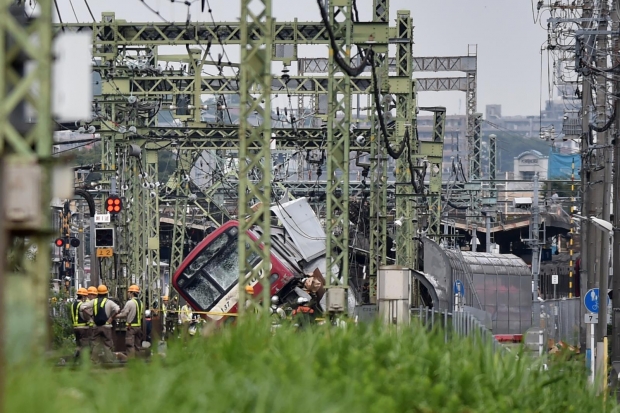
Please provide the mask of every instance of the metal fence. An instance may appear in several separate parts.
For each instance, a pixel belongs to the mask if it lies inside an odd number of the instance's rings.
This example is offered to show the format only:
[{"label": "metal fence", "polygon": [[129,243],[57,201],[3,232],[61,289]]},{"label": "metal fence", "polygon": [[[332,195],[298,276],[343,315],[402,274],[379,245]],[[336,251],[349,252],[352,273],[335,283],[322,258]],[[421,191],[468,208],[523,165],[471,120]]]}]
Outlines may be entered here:
[{"label": "metal fence", "polygon": [[541,302],[535,302],[533,306],[533,320],[532,327],[542,329],[544,333],[545,342],[551,338],[555,343],[561,341],[572,346],[578,346],[580,341],[581,306],[581,302],[579,298],[569,298],[571,299],[548,300]]},{"label": "metal fence", "polygon": [[502,344],[497,341],[490,330],[485,327],[476,317],[467,312],[457,312],[451,313],[446,310],[442,311],[424,307],[425,308],[412,308],[411,313],[412,319],[418,319],[422,324],[431,328],[442,327],[444,335],[444,339],[447,343],[451,336],[455,334],[459,336],[471,336],[475,342],[478,340],[491,343],[494,351],[503,350],[507,349]]}]

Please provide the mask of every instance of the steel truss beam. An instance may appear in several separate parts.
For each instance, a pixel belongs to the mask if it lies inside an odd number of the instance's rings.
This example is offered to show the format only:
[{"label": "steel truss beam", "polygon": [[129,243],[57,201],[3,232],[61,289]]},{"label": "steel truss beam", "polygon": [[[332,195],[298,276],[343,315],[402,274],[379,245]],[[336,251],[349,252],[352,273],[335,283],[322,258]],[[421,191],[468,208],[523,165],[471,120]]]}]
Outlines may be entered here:
[{"label": "steel truss beam", "polygon": [[[477,60],[476,56],[454,56],[450,57],[413,57],[413,71],[418,72],[475,72],[477,69]],[[300,74],[317,73],[327,73],[328,58],[298,58],[298,69]],[[398,70],[396,58],[388,58],[389,72],[395,72]],[[367,68],[363,71],[369,72],[371,68]]]},{"label": "steel truss beam", "polygon": [[470,148],[472,148],[470,159],[469,167],[470,171],[470,180],[477,180],[482,178],[481,173],[481,132],[482,114],[476,113],[474,116],[474,132],[472,136],[472,140],[470,142]]},{"label": "steel truss beam", "polygon": [[116,234],[117,246],[115,253],[119,256],[120,270],[119,278],[116,283],[114,294],[118,297],[124,297],[124,293],[129,284],[137,284],[141,273],[141,264],[144,260],[144,250],[141,246],[143,230],[141,223],[144,205],[141,201],[142,195],[142,187],[138,178],[140,171],[139,158],[128,156],[127,148],[119,147],[118,149],[122,156],[119,169],[121,180],[121,185],[117,185],[118,194],[125,200]]},{"label": "steel truss beam", "polygon": [[157,191],[152,185],[157,181],[158,175],[158,145],[146,144],[146,150],[144,168],[145,181],[149,183],[149,188],[144,188],[146,211],[145,217],[146,221],[145,230],[146,228],[146,271],[145,288],[143,294],[147,303],[151,305],[156,301],[160,302],[161,292],[160,269],[159,228],[160,221],[159,216],[159,205]]},{"label": "steel truss beam", "polygon": [[[175,95],[193,95],[197,89],[203,94],[221,95],[232,94],[239,94],[239,80],[232,76],[201,76],[199,79],[178,74],[156,76],[135,74],[135,77],[124,77],[119,75],[113,79],[103,80],[105,100],[112,101],[125,102],[125,97],[105,86],[107,84],[113,84],[115,89],[119,84],[131,91],[135,97],[149,96],[156,96],[166,103],[172,103],[171,99]],[[299,76],[291,76],[286,80],[279,78],[272,78],[270,84],[270,94],[277,94],[287,93],[300,96],[307,95],[328,94],[329,77]],[[417,80],[419,91],[468,91],[468,78],[464,77],[450,78],[443,78],[421,78]],[[371,86],[372,82],[370,77],[358,77],[351,79],[351,93],[369,95],[372,91]],[[262,93],[258,85],[254,85],[250,90],[251,94]],[[195,85],[200,85],[199,89]]]},{"label": "steel truss beam", "polygon": [[[51,254],[49,234],[52,230],[50,213],[52,162],[51,72],[52,56],[52,2],[48,0],[39,1],[37,8],[40,12],[38,16],[27,18],[22,2],[2,0],[0,6],[0,179],[3,184],[2,197],[3,205],[0,226],[0,266],[0,296],[4,310],[0,317],[0,327],[3,343],[0,343],[0,366],[30,360],[34,360],[43,355],[48,343],[48,298]],[[24,191],[32,195],[33,204],[23,206],[26,210],[8,207],[15,191]],[[27,115],[36,123],[27,123],[26,104],[35,112]],[[0,378],[0,400],[3,396],[3,374]],[[32,250],[37,250],[32,261],[26,258]],[[7,251],[13,250],[13,260],[9,264]],[[24,305],[24,296],[28,301],[28,305]]]},{"label": "steel truss beam", "polygon": [[[371,98],[371,122],[372,132],[369,176],[370,174],[370,203],[369,266],[369,297],[370,303],[376,303],[377,293],[377,281],[379,266],[387,264],[387,192],[386,188],[387,174],[387,155],[383,144],[384,140],[390,138],[382,136],[379,125],[378,114],[378,109],[375,104],[375,100]],[[388,47],[383,47],[374,50],[374,66],[377,67],[379,85],[377,85],[382,95],[389,92]],[[374,14],[373,20],[388,25],[389,17],[386,13],[386,9],[390,9],[387,0],[374,0],[373,5]]]},{"label": "steel truss beam", "polygon": [[397,11],[397,18],[398,38],[402,41],[397,45],[396,54],[397,70],[393,89],[396,99],[396,145],[398,149],[406,138],[410,141],[397,161],[396,174],[397,189],[396,206],[396,217],[401,220],[402,226],[394,228],[396,245],[396,264],[408,268],[417,269],[416,259],[417,255],[414,247],[413,238],[417,230],[416,210],[412,204],[411,196],[406,195],[413,195],[411,164],[417,148],[416,135],[413,123],[416,109],[414,85],[412,81],[413,73],[412,57],[413,37],[413,26],[409,11]]},{"label": "steel truss beam", "polygon": [[[214,24],[209,22],[160,22],[156,23],[140,22],[127,22],[123,20],[117,20],[114,12],[103,12],[101,22],[91,23],[79,23],[57,24],[53,26],[56,33],[62,30],[69,32],[93,32],[93,57],[104,56],[110,53],[110,48],[116,46],[179,45],[195,46],[200,44],[215,43],[221,42],[226,45],[237,45],[244,44],[242,29],[244,22],[218,22]],[[263,26],[265,31],[258,31],[252,34],[253,39],[258,37],[268,40],[270,45],[281,44],[306,45],[313,44],[329,44],[328,34],[322,22],[295,22],[272,22]],[[378,26],[365,22],[361,22],[352,26],[351,39],[356,44],[366,43],[372,40],[374,44],[386,44],[391,41],[388,31],[382,30],[382,25]],[[388,13],[387,8],[384,13]]]},{"label": "steel truss beam", "polygon": [[170,183],[169,188],[174,195],[174,221],[176,225],[173,226],[173,232],[170,262],[170,274],[174,273],[181,263],[183,259],[185,236],[187,208],[189,202],[190,190],[190,182],[188,178],[190,171],[184,169],[184,165],[192,165],[194,157],[192,152],[184,151],[179,151],[177,159],[177,169]]},{"label": "steel truss beam", "polygon": [[131,276],[130,280],[132,284],[139,284],[143,278],[146,267],[146,255],[145,201],[144,181],[141,178],[142,164],[140,159],[131,156],[129,173],[125,180],[130,185],[129,189],[126,193],[126,198],[128,206],[126,210],[130,213],[130,231],[127,235],[129,240],[131,260],[129,268]]},{"label": "steel truss beam", "polygon": [[[458,71],[466,73],[466,77],[422,78],[416,79],[416,88],[417,92],[430,91],[462,91],[466,93],[466,119],[467,125],[466,136],[468,144],[472,141],[474,132],[474,115],[477,110],[477,53],[472,53],[467,56],[439,57],[421,57],[413,58],[413,70],[419,72],[449,72]],[[313,73],[325,73],[327,69],[327,58],[304,58],[299,60],[299,74]],[[397,68],[397,59],[389,59],[390,71],[395,72]],[[468,153],[472,154],[472,147],[468,146]]]},{"label": "steel truss beam", "polygon": [[[240,179],[238,204],[239,226],[239,299],[238,311],[242,315],[246,310],[246,297],[250,309],[261,310],[266,314],[270,307],[270,292],[269,277],[271,265],[270,260],[270,244],[271,156],[270,148],[271,134],[271,122],[262,122],[257,126],[252,126],[247,119],[255,113],[263,119],[269,119],[271,112],[271,100],[269,88],[271,80],[271,50],[274,40],[272,36],[273,21],[271,0],[241,0],[240,36],[241,46],[239,152]],[[245,286],[250,286],[259,282],[262,288],[262,295],[246,295]],[[250,238],[248,232],[255,226],[259,227],[257,243]],[[261,180],[257,183],[251,182],[248,178],[254,170],[258,171]],[[259,97],[252,96],[253,87],[258,87]],[[253,265],[254,257],[261,257],[258,265]],[[259,204],[253,209],[250,204],[256,200]]]},{"label": "steel truss beam", "polygon": [[441,221],[442,203],[441,199],[442,187],[442,175],[443,155],[444,133],[446,110],[443,106],[433,109],[434,115],[433,137],[432,142],[422,142],[423,151],[427,156],[430,165],[429,198],[429,222],[427,236],[437,242],[440,242],[441,232]]},{"label": "steel truss beam", "polygon": [[[156,143],[160,146],[169,146],[173,149],[183,151],[224,150],[236,150],[239,146],[239,129],[229,126],[224,127],[206,124],[199,127],[172,127],[162,126],[143,128],[138,128],[135,136],[126,138],[126,143],[134,143],[140,146],[147,142]],[[272,128],[272,137],[275,141],[277,150],[312,150],[325,149],[326,129],[302,129]],[[364,144],[359,144],[356,139],[351,140],[350,145],[351,150],[365,152],[370,152],[370,139],[371,133],[370,129],[355,129],[356,136],[362,136],[366,138]],[[108,132],[102,131],[102,137],[108,136]],[[342,136],[336,133],[337,138]],[[105,143],[106,139],[101,138]]]},{"label": "steel truss beam", "polygon": [[[349,255],[349,168],[351,105],[352,82],[350,76],[340,68],[335,59],[336,53],[346,61],[351,54],[352,32],[352,0],[331,0],[328,5],[329,23],[336,37],[337,50],[330,49],[329,57],[328,90],[327,148],[327,184],[326,249],[327,273],[326,278],[327,311],[331,313],[346,312],[346,292],[348,287]],[[335,271],[339,268],[340,274]],[[336,19],[337,13],[340,20]]]}]

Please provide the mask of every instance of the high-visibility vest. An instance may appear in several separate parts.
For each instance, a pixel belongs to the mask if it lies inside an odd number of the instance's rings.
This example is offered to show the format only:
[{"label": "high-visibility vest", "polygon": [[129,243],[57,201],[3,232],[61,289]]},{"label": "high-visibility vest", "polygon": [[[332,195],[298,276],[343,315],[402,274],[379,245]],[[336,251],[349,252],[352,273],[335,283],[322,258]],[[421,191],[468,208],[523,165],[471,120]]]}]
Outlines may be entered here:
[{"label": "high-visibility vest", "polygon": [[134,319],[130,323],[128,320],[128,325],[132,327],[139,327],[141,326],[142,314],[142,303],[138,300],[136,298],[132,298],[132,299],[136,304],[136,314]]},{"label": "high-visibility vest", "polygon": [[94,317],[94,321],[97,326],[102,326],[106,324],[108,317],[105,311],[105,304],[108,298],[96,298],[93,307]]},{"label": "high-visibility vest", "polygon": [[82,318],[82,315],[79,310],[82,304],[82,301],[72,303],[72,316],[73,326],[76,327],[86,326],[87,325],[86,321]]}]

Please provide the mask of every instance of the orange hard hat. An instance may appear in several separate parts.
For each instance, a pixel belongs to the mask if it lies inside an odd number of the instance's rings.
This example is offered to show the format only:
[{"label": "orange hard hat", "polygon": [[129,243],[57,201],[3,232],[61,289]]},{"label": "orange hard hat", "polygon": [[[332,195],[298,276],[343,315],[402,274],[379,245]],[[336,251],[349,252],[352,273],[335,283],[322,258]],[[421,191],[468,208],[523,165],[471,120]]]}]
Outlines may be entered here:
[{"label": "orange hard hat", "polygon": [[134,285],[129,286],[128,291],[130,292],[134,292],[138,293],[140,291],[139,286],[138,286],[134,284]]},{"label": "orange hard hat", "polygon": [[254,290],[253,286],[249,285],[248,284],[245,288],[245,292],[248,294],[252,295],[254,294]]},{"label": "orange hard hat", "polygon": [[86,290],[87,289],[82,287],[78,289],[77,294],[79,296],[83,296],[88,295],[88,291]]},{"label": "orange hard hat", "polygon": [[97,288],[98,294],[108,294],[108,290],[106,286],[105,285],[101,285]]},{"label": "orange hard hat", "polygon": [[98,293],[97,287],[91,286],[87,288],[88,295],[97,295]]}]

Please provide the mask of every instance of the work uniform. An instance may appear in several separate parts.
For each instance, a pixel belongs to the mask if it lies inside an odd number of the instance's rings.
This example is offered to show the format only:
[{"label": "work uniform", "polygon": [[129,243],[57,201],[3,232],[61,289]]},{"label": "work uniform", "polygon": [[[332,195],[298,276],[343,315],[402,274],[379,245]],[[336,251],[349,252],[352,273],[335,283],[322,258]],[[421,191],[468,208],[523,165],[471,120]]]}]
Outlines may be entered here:
[{"label": "work uniform", "polygon": [[91,350],[92,350],[94,342],[93,338],[94,336],[94,327],[93,312],[93,304],[96,298],[89,299],[82,304],[80,308],[82,312],[85,319],[87,319],[87,328],[85,332],[87,342]]},{"label": "work uniform", "polygon": [[135,355],[135,352],[140,350],[142,339],[142,326],[143,304],[136,298],[132,298],[127,301],[122,311],[118,314],[118,318],[122,317],[126,319],[126,327],[127,325],[125,341],[127,349],[128,355]]},{"label": "work uniform", "polygon": [[114,352],[114,345],[112,335],[112,325],[108,321],[111,315],[118,312],[120,308],[116,303],[106,297],[99,297],[92,302],[93,308],[93,320],[95,325],[93,338],[94,342],[102,342],[110,351]]},{"label": "work uniform", "polygon": [[188,334],[189,327],[193,317],[192,308],[186,303],[181,309],[179,313],[179,320],[182,325],[182,335],[184,339],[187,338]]},{"label": "work uniform", "polygon": [[173,300],[173,302],[166,306],[165,333],[165,337],[166,339],[172,336],[172,335],[175,330],[178,317],[178,313],[175,317],[174,314],[178,312],[178,308]]},{"label": "work uniform", "polygon": [[90,337],[88,323],[89,320],[88,315],[86,315],[81,307],[86,303],[80,300],[81,301],[76,301],[71,304],[71,315],[74,332],[77,348],[77,355],[81,350],[81,349],[90,345]]}]

